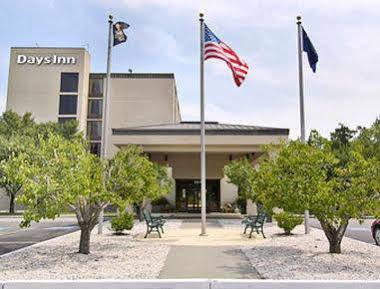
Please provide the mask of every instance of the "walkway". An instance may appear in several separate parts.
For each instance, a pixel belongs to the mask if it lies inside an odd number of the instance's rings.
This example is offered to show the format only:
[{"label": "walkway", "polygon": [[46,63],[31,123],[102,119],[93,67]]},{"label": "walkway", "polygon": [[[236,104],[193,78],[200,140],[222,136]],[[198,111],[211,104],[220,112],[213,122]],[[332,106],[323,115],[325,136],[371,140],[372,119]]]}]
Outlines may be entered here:
[{"label": "walkway", "polygon": [[164,267],[161,272],[159,277],[163,279],[180,278],[228,278],[251,279],[260,279],[260,275],[250,264],[247,258],[240,248],[241,243],[250,244],[254,243],[259,240],[252,239],[250,240],[240,235],[240,230],[223,229],[217,220],[208,220],[207,227],[208,236],[202,237],[198,236],[200,232],[200,221],[199,220],[184,220],[180,229],[171,236],[165,234],[164,238],[173,245],[170,250]]}]

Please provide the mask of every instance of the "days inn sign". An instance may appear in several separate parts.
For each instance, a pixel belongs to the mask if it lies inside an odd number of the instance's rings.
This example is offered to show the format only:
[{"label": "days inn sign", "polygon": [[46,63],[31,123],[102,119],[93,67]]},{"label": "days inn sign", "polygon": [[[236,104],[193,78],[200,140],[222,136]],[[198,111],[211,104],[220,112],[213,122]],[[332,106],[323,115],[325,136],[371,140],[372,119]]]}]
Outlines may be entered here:
[{"label": "days inn sign", "polygon": [[17,64],[32,64],[36,65],[63,64],[76,64],[77,61],[75,57],[69,56],[60,56],[56,55],[48,56],[35,56],[17,55]]}]

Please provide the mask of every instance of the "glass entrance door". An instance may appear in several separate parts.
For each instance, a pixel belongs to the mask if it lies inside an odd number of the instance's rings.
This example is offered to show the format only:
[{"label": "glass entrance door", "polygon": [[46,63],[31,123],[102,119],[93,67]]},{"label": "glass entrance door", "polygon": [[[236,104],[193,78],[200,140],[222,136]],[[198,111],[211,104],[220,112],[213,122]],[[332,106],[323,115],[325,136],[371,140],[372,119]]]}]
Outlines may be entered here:
[{"label": "glass entrance door", "polygon": [[[176,180],[176,202],[177,210],[183,212],[200,212],[201,208],[201,187],[200,180]],[[215,212],[220,210],[220,180],[206,180],[206,210],[209,212]]]}]

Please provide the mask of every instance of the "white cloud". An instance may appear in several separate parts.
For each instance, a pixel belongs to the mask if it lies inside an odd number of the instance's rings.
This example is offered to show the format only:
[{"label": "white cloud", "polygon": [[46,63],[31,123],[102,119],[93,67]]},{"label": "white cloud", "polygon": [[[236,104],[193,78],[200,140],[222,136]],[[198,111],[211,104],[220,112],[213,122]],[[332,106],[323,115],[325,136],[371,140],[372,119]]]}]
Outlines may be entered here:
[{"label": "white cloud", "polygon": [[[173,35],[163,29],[159,27],[145,26],[140,32],[140,36],[136,40],[138,43],[139,48],[150,54],[157,55],[165,55],[165,56],[181,63],[186,63],[191,60],[183,54],[181,46]],[[148,42],[154,45],[147,44],[147,42]]]},{"label": "white cloud", "polygon": [[[296,33],[295,16],[301,12],[304,17],[306,29],[320,56],[316,75],[310,72],[306,57],[304,57],[305,99],[306,127],[308,131],[312,128],[318,129],[326,137],[341,122],[353,128],[359,125],[369,126],[380,113],[380,92],[378,82],[378,70],[380,66],[378,29],[380,16],[380,0],[296,0],[271,1],[267,0],[207,0],[182,1],[178,0],[116,0],[111,3],[138,13],[145,9],[154,10],[165,15],[162,20],[165,25],[172,24],[177,32],[188,28],[188,23],[197,17],[201,8],[205,13],[207,21],[212,23],[212,28],[215,33],[222,36],[249,64],[251,68],[243,87],[235,90],[231,74],[225,63],[216,61],[207,61],[206,72],[206,87],[208,104],[206,110],[206,119],[218,121],[290,128],[292,138],[299,137],[298,70],[296,47]],[[189,36],[177,37],[170,35],[166,38],[165,33],[161,36],[157,36],[158,48],[173,50],[179,63],[177,74],[184,73],[178,79],[188,82],[200,77],[191,75],[181,63],[181,58],[190,52],[180,45]],[[186,91],[179,90],[183,119],[199,120],[199,107],[197,99],[198,87],[192,88],[189,84]],[[154,27],[150,34],[162,35]],[[246,39],[239,35],[249,36],[251,32],[253,37]],[[198,72],[197,62],[194,71]],[[178,87],[186,86],[179,82]],[[197,51],[189,51],[194,55]]]}]

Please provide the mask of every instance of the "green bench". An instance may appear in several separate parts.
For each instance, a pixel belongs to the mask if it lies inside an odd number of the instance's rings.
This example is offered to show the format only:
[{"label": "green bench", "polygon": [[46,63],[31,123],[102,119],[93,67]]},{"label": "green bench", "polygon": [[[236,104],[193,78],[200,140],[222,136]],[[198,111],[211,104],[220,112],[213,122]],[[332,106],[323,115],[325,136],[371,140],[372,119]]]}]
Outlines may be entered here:
[{"label": "green bench", "polygon": [[248,228],[252,229],[250,231],[249,238],[253,237],[252,236],[253,231],[254,231],[258,234],[262,233],[263,238],[266,238],[265,234],[264,236],[263,227],[265,222],[266,216],[265,212],[261,212],[256,216],[248,216],[244,219],[242,220],[242,224],[246,225],[243,233],[245,235]]},{"label": "green bench", "polygon": [[145,239],[151,232],[155,231],[158,233],[159,237],[160,239],[161,237],[160,228],[163,234],[164,232],[164,231],[163,227],[166,221],[161,217],[153,217],[149,211],[144,211],[143,213],[145,221],[146,221],[147,229],[146,233],[144,237]]}]

